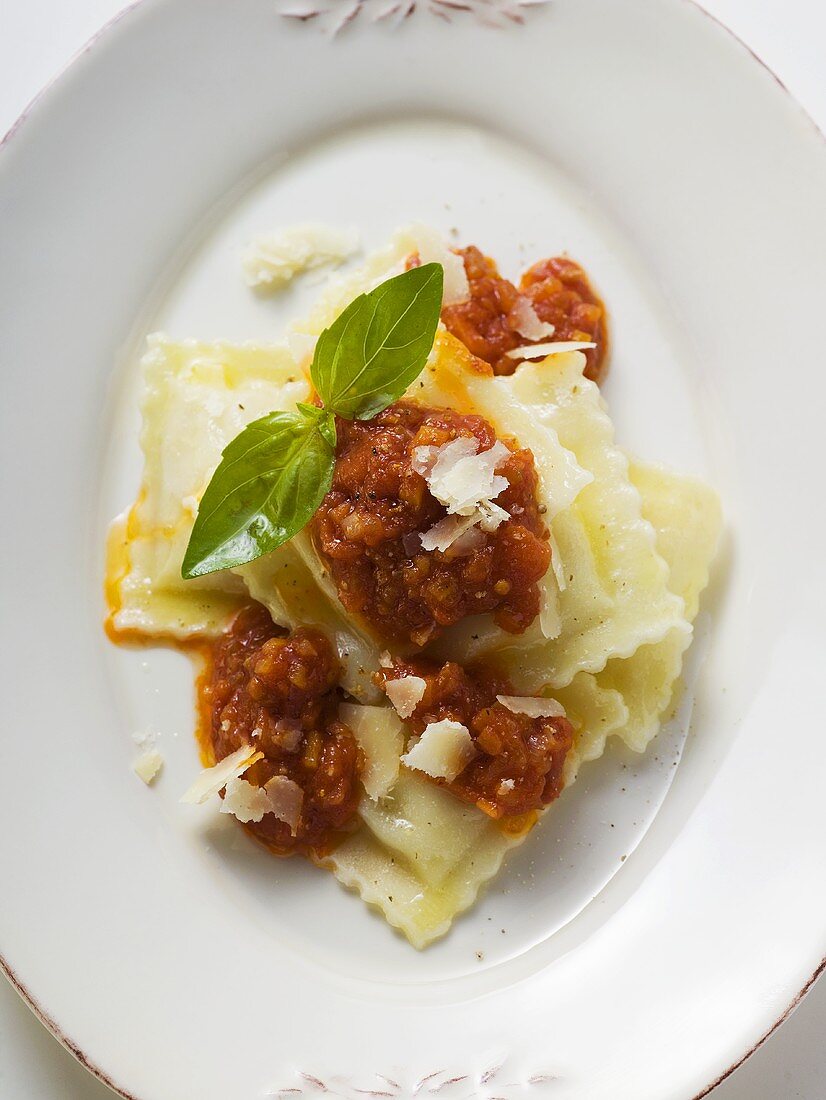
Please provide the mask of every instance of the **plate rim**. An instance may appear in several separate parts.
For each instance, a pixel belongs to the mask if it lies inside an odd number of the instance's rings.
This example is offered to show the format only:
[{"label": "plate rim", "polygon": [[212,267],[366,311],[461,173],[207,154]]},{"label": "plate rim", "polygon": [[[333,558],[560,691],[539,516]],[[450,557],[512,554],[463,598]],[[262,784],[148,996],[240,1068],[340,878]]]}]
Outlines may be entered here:
[{"label": "plate rim", "polygon": [[[101,25],[56,71],[28,101],[0,139],[0,171],[5,163],[3,156],[32,115],[49,106],[63,89],[67,81],[83,64],[85,59],[98,45],[109,41],[110,33],[139,10],[171,4],[174,0],[132,0]],[[68,1032],[35,997],[4,955],[0,951],[0,971],[33,1015],[73,1058],[92,1076],[124,1100],[143,1100],[140,1096],[118,1084],[110,1074],[88,1056]],[[675,7],[691,8],[707,19],[715,27],[715,32],[726,36],[766,73],[806,121],[815,137],[826,146],[826,132],[775,71],[751,45],[718,16],[707,9],[700,0],[671,0]],[[793,1013],[826,970],[825,954],[803,985],[793,996],[785,1009],[751,1046],[722,1072],[693,1096],[690,1100],[704,1100],[760,1049]],[[547,0],[533,0],[541,4]]]}]

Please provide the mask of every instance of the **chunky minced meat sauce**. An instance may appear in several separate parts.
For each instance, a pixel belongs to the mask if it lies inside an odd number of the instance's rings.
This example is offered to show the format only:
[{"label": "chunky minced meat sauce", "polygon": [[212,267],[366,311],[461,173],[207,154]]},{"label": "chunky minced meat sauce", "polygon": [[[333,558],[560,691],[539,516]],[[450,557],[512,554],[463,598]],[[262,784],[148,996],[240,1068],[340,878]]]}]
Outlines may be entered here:
[{"label": "chunky minced meat sauce", "polygon": [[[509,485],[495,500],[511,517],[494,531],[477,535],[471,553],[459,543],[445,551],[423,552],[419,537],[447,514],[410,463],[414,447],[443,444],[461,436],[476,437],[481,452],[497,441],[493,427],[483,419],[401,400],[369,421],[337,421],[338,441],[333,484],[311,524],[317,547],[328,564],[343,605],[389,640],[422,646],[466,615],[490,612],[502,630],[522,633],[539,612],[538,583],[550,565],[549,537],[537,501],[537,476],[531,452],[508,442],[511,455],[496,469]],[[266,609],[255,603],[241,611],[212,649],[199,685],[203,737],[216,762],[245,744],[265,753],[243,776],[261,787],[278,773],[299,784],[305,796],[296,835],[271,813],[244,827],[276,854],[323,854],[358,823],[360,752],[351,731],[338,720],[340,667],[327,638],[315,629],[301,629],[289,635],[274,625]],[[574,734],[565,717],[533,718],[507,710],[495,696],[512,694],[509,682],[482,666],[471,669],[414,658],[399,659],[376,675],[380,684],[409,674],[423,677],[427,688],[409,723],[415,734],[445,717],[461,723],[469,730],[478,754],[452,782],[434,780],[504,824],[547,806],[562,791],[564,762]],[[599,383],[604,375],[608,340],[605,309],[579,265],[562,256],[541,261],[523,273],[518,287],[501,276],[494,262],[473,246],[460,250],[470,286],[468,301],[442,308],[444,326],[496,374],[511,374],[517,363],[506,351],[546,339],[595,341],[597,348],[586,351],[586,376]],[[554,335],[539,341],[524,336],[524,300],[540,320],[555,325]]]},{"label": "chunky minced meat sauce", "polygon": [[211,658],[199,684],[203,734],[217,762],[246,744],[265,754],[243,774],[246,781],[262,787],[275,775],[287,776],[301,787],[305,797],[296,835],[271,813],[245,826],[255,838],[281,856],[296,852],[324,854],[342,831],[354,824],[359,795],[359,750],[351,731],[338,720],[340,666],[328,640],[320,631],[303,628],[288,635],[274,624],[267,609],[256,603],[240,611],[228,630],[212,647]]},{"label": "chunky minced meat sauce", "polygon": [[497,695],[513,695],[509,682],[483,666],[465,670],[453,661],[442,665],[414,657],[410,660],[395,659],[391,668],[383,669],[376,675],[380,684],[407,676],[421,677],[426,683],[424,694],[408,722],[414,733],[421,734],[429,723],[449,719],[465,725],[474,742],[478,754],[452,782],[437,780],[463,800],[474,804],[496,819],[522,814],[545,807],[560,794],[564,784],[563,770],[566,756],[573,740],[573,728],[565,717],[532,717],[513,712],[497,701]]},{"label": "chunky minced meat sauce", "polygon": [[311,523],[317,548],[328,564],[344,608],[363,619],[384,638],[423,646],[443,629],[469,615],[491,611],[498,626],[511,633],[522,633],[539,612],[539,582],[550,564],[549,538],[537,501],[537,476],[531,451],[511,446],[511,453],[496,470],[509,484],[495,499],[511,516],[489,534],[479,531],[470,550],[460,542],[444,551],[423,552],[418,536],[446,516],[446,509],[431,495],[426,481],[411,465],[413,450],[420,446],[438,446],[462,436],[478,439],[480,452],[489,449],[497,439],[492,426],[482,418],[400,400],[369,421],[337,421],[338,441],[332,486]]},{"label": "chunky minced meat sauce", "polygon": [[[490,364],[496,374],[512,374],[518,361],[505,355],[510,349],[545,341],[594,341],[597,346],[584,352],[587,362],[585,376],[599,383],[605,372],[608,337],[604,305],[593,290],[583,269],[567,257],[554,257],[537,262],[523,274],[518,287],[500,275],[495,262],[473,246],[456,251],[462,256],[470,288],[468,301],[443,307],[442,319],[447,329],[476,356]],[[540,320],[556,326],[553,335],[540,340],[528,339],[519,330],[520,321],[518,309],[521,299],[527,300]]]}]

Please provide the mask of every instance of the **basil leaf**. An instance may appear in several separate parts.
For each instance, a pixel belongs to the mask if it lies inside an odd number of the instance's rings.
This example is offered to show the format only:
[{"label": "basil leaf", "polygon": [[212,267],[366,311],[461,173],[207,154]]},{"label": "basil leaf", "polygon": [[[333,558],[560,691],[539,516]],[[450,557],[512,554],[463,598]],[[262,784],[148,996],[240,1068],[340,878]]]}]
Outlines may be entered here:
[{"label": "basil leaf", "polygon": [[221,460],[203,496],[180,573],[187,579],[247,563],[290,540],[312,517],[331,484],[335,458],[336,431],[332,414],[313,406],[299,404],[297,413],[273,412],[249,424],[224,450]]},{"label": "basil leaf", "polygon": [[443,286],[443,270],[440,264],[431,263],[407,271],[386,281],[370,292],[357,297],[318,339],[311,369],[312,381],[326,408],[347,419],[369,419],[399,398],[422,370],[432,347],[440,315]]}]

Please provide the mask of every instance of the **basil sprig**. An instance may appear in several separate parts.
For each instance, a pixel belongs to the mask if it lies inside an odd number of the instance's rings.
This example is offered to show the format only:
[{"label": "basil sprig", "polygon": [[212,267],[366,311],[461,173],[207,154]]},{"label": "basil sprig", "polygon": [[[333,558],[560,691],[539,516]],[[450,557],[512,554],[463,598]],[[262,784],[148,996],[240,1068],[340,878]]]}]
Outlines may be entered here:
[{"label": "basil sprig", "polygon": [[182,576],[188,579],[242,564],[274,550],[291,538],[307,523],[331,485],[335,451],[335,423],[331,413],[312,406],[298,405],[298,412],[273,412],[249,424],[224,450],[222,459],[203,496],[182,566]]},{"label": "basil sprig", "polygon": [[441,306],[443,286],[443,270],[440,264],[431,263],[408,271],[384,282],[371,292],[357,297],[318,339],[310,376],[325,406],[347,420],[369,420],[400,397],[421,371],[433,344]]},{"label": "basil sprig", "polygon": [[442,301],[443,271],[440,264],[427,264],[385,281],[374,290],[355,299],[318,339],[310,374],[324,407],[299,404],[296,412],[273,412],[249,424],[226,448],[202,499],[180,572],[187,579],[244,564],[278,548],[301,530],[314,514],[331,485],[335,461],[336,432],[334,414],[346,419],[370,419],[400,397],[422,370],[433,344]]}]

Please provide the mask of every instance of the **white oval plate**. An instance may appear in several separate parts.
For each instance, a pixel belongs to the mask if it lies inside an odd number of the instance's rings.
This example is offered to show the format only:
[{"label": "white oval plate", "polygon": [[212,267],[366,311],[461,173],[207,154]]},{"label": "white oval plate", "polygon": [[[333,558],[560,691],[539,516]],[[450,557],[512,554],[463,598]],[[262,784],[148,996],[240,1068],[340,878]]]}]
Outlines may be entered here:
[{"label": "white oval plate", "polygon": [[[145,0],[114,23],[31,110],[0,155],[2,424],[4,792],[0,804],[0,941],[6,968],[54,1032],[99,1076],[138,1100],[241,1100],[278,1095],[668,1100],[700,1096],[768,1031],[810,978],[826,951],[826,813],[821,691],[824,653],[822,454],[825,378],[814,324],[826,295],[826,150],[810,122],[746,50],[686,0],[558,0],[528,8],[507,0],[409,5],[373,0],[319,4],[334,12],[297,20],[274,0]],[[614,359],[606,394],[626,446],[707,476],[722,493],[729,532],[700,638],[706,664],[678,715],[643,759],[611,754],[588,771],[446,940],[419,955],[333,880],[303,863],[273,861],[229,823],[176,802],[196,768],[190,665],[172,651],[116,651],[102,635],[102,546],[106,522],[134,493],[138,470],[135,361],[145,332],[162,326],[176,336],[271,338],[313,292],[306,284],[275,302],[253,297],[239,279],[238,250],[252,234],[307,217],[359,225],[369,246],[409,219],[431,221],[485,247],[507,269],[565,248],[591,271],[613,312]],[[153,791],[130,774],[133,731],[159,729],[167,768]],[[693,699],[692,733],[680,758]]]}]

